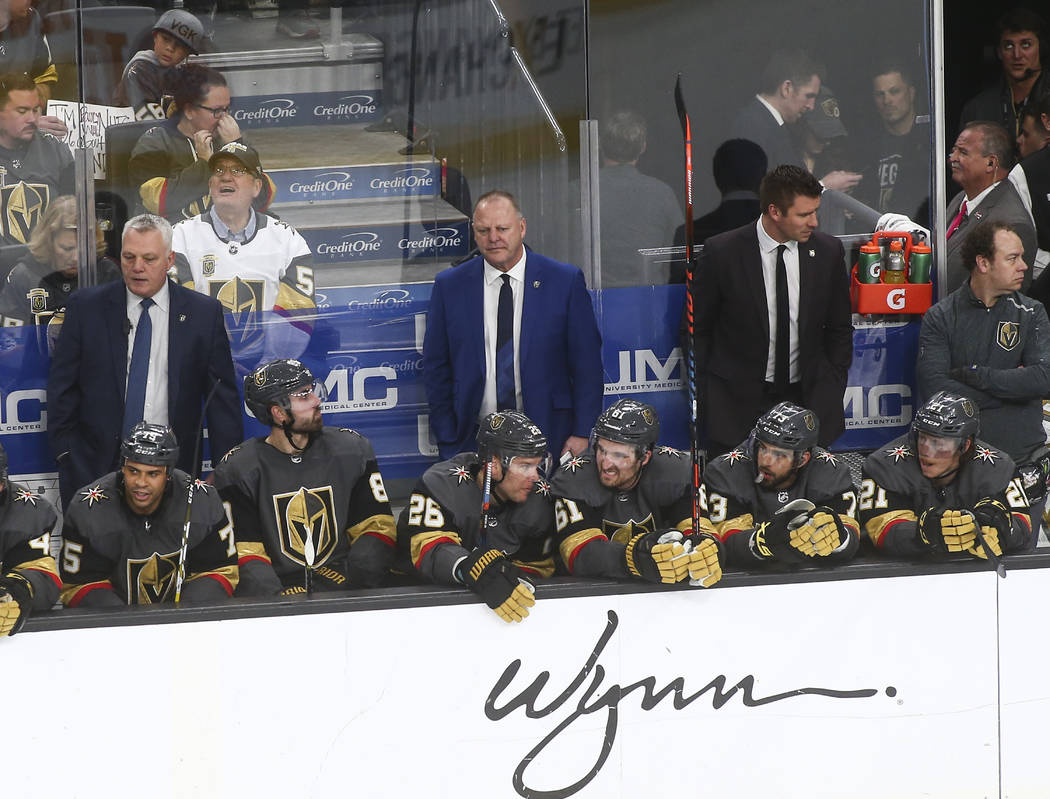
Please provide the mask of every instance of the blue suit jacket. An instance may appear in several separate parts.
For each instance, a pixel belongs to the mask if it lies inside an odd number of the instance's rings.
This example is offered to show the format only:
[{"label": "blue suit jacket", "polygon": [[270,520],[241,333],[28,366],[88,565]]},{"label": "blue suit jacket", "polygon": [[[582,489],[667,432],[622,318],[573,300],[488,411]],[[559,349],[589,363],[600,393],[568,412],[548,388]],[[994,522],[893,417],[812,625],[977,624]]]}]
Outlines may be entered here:
[{"label": "blue suit jacket", "polygon": [[[538,425],[548,438],[549,448],[557,455],[569,435],[588,436],[601,409],[604,385],[600,337],[591,301],[580,269],[528,251],[526,262],[519,353],[523,412]],[[479,256],[461,265],[443,271],[436,277],[429,307],[423,350],[424,383],[430,408],[430,422],[442,459],[475,448],[474,433],[484,394],[486,371],[484,344],[483,258]]]},{"label": "blue suit jacket", "polygon": [[[120,449],[127,365],[127,319],[125,285],[122,280],[76,291],[69,299],[48,378],[48,431],[53,454],[59,458],[59,473],[64,506],[75,490],[116,468]],[[178,468],[192,474],[200,468],[192,462],[203,403],[216,381],[218,385],[206,411],[213,462],[243,440],[242,416],[222,307],[217,301],[169,281],[168,380],[169,423],[180,445]]]}]

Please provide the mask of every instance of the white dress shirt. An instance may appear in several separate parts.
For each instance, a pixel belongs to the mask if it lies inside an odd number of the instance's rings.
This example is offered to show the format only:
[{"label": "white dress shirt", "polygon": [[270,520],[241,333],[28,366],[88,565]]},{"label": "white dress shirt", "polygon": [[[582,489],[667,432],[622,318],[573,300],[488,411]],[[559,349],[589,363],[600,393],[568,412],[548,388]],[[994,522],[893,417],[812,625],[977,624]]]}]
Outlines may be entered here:
[{"label": "white dress shirt", "polygon": [[[161,288],[151,298],[155,303],[149,311],[152,328],[150,359],[144,406],[144,421],[167,426],[169,422],[168,413],[168,355],[170,294],[168,280],[165,280]],[[141,305],[143,298],[126,289],[127,317],[129,323],[125,380],[125,392],[133,353],[135,334],[142,310]]]},{"label": "white dress shirt", "polygon": [[[775,377],[777,313],[776,296],[776,271],[777,249],[780,244],[765,232],[761,216],[756,223],[760,250],[769,324],[769,339],[765,381],[773,382]],[[800,292],[798,242],[794,240],[785,241],[784,261],[786,269],[790,317],[789,328],[789,360],[790,366],[789,379],[792,384],[800,381],[798,334],[798,317]]]},{"label": "white dress shirt", "polygon": [[[484,395],[479,415],[479,420],[483,419],[489,414],[503,409],[497,408],[497,394],[495,372],[495,353],[497,333],[497,319],[499,296],[503,283],[501,278],[504,273],[491,265],[486,261],[484,265],[484,335],[486,374]],[[520,367],[520,335],[523,303],[526,252],[524,248],[521,258],[508,272],[513,295],[514,311],[513,335],[514,345],[515,406],[517,410],[522,410]]]}]

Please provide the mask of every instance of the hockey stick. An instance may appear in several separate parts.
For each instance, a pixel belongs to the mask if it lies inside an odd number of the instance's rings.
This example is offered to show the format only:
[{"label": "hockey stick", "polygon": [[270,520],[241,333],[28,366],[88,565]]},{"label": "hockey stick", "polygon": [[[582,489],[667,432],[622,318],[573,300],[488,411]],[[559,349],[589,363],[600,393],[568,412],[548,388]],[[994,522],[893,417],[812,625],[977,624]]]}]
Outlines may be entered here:
[{"label": "hockey stick", "polygon": [[700,455],[698,447],[698,391],[696,381],[694,334],[694,297],[695,273],[693,229],[692,160],[692,143],[691,126],[681,87],[681,73],[678,73],[674,91],[675,106],[681,123],[684,143],[685,179],[685,226],[686,268],[686,320],[687,324],[686,367],[689,404],[689,426],[693,497],[692,510],[692,521],[694,534],[700,533]]},{"label": "hockey stick", "polygon": [[306,539],[304,543],[304,586],[307,596],[312,595],[312,575],[316,554],[312,534],[312,528],[307,524],[306,531]]},{"label": "hockey stick", "polygon": [[192,506],[196,479],[195,475],[199,467],[200,452],[204,421],[207,408],[213,396],[221,381],[216,379],[206,398],[202,408],[195,443],[192,470],[188,477],[187,494],[187,504],[179,555],[174,601],[177,608],[180,604],[182,587],[185,579],[185,568],[187,556]]},{"label": "hockey stick", "polygon": [[483,483],[482,508],[480,518],[479,541],[479,546],[484,546],[486,542],[486,537],[488,522],[488,517],[491,501],[491,489],[492,463],[490,458],[485,467],[485,477]]}]

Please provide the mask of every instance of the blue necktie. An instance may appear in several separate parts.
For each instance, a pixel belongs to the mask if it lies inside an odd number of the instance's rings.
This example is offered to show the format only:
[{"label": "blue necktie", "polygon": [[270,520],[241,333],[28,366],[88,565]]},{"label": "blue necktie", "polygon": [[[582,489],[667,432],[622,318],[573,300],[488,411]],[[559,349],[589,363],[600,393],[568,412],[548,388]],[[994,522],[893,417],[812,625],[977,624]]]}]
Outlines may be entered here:
[{"label": "blue necktie", "polygon": [[501,278],[503,282],[499,295],[497,314],[496,359],[496,380],[497,410],[516,409],[516,398],[514,364],[514,339],[513,335],[514,307],[513,293],[509,275],[503,274]]},{"label": "blue necktie", "polygon": [[123,424],[123,436],[127,435],[135,424],[143,420],[147,381],[149,368],[152,330],[149,308],[155,304],[151,298],[145,298],[140,303],[141,311],[134,339],[131,362],[128,373],[126,396]]}]

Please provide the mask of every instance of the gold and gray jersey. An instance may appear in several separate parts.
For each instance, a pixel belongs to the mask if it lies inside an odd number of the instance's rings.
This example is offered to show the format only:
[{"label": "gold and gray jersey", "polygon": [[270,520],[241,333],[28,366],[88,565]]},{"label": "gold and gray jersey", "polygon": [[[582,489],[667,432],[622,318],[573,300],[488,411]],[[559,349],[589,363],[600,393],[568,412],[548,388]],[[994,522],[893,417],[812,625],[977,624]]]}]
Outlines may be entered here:
[{"label": "gold and gray jersey", "polygon": [[462,453],[428,468],[416,486],[408,504],[398,519],[398,536],[404,553],[425,579],[433,583],[454,584],[452,569],[456,562],[477,547],[494,548],[503,552],[525,571],[541,577],[548,577],[555,571],[551,553],[552,509],[549,483],[541,478],[524,503],[501,503],[493,491],[485,529],[481,528],[482,490],[476,478],[478,471],[477,455],[470,453]]},{"label": "gold and gray jersey", "polygon": [[26,146],[15,149],[0,148],[0,244],[28,244],[30,236],[52,200],[62,194],[72,194],[74,189],[73,159],[70,149],[64,142],[46,133],[38,131]]},{"label": "gold and gray jersey", "polygon": [[[188,474],[175,469],[159,507],[151,515],[140,515],[132,511],[125,501],[120,472],[112,472],[76,492],[64,519],[61,570],[63,580],[62,601],[68,606],[96,604],[89,598],[96,591],[115,592],[122,602],[133,605],[158,603],[173,600],[188,499]],[[232,594],[238,579],[234,538],[217,491],[201,481],[195,481],[188,540],[186,576],[189,580],[214,579],[228,596]]]},{"label": "gold and gray jersey", "polygon": [[252,580],[251,569],[272,570],[284,586],[301,580],[311,544],[314,554],[312,567],[329,566],[342,572],[351,547],[363,536],[373,536],[393,549],[396,542],[396,531],[383,481],[372,446],[367,438],[350,429],[326,427],[305,451],[295,456],[283,453],[260,438],[249,439],[229,452],[216,469],[214,483],[227,505],[237,538],[238,559],[246,580]]},{"label": "gold and gray jersey", "polygon": [[16,572],[27,579],[33,586],[33,610],[49,610],[58,598],[61,582],[56,564],[50,553],[50,536],[58,519],[55,510],[48,500],[21,484],[5,482],[3,493],[0,497],[0,575]]}]

